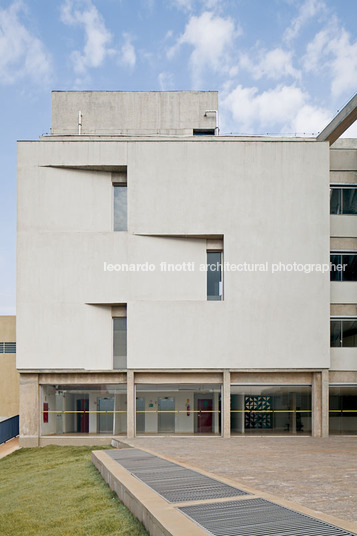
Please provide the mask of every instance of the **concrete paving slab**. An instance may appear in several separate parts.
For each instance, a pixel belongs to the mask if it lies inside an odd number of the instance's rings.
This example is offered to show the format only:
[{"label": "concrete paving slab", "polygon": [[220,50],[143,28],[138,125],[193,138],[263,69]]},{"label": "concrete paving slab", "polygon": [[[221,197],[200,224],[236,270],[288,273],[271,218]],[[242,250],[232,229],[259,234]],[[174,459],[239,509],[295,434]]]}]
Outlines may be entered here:
[{"label": "concrete paving slab", "polygon": [[[106,452],[92,452],[92,460],[112,489],[114,489],[127,507],[141,520],[152,535],[178,536],[182,534],[181,530],[183,522],[188,534],[196,534],[196,528],[189,528],[177,514],[179,510],[187,515],[189,510],[207,510],[211,512],[214,508],[224,510],[231,505],[236,508],[244,502],[249,510],[252,500],[257,498],[259,503],[269,504],[273,512],[273,518],[277,517],[282,520],[283,524],[288,523],[291,528],[297,528],[295,524],[308,527],[312,530],[311,534],[320,534],[322,529],[324,534],[331,534],[352,536],[357,534],[357,524],[322,513],[317,513],[309,508],[297,504],[267,492],[259,491],[244,485],[238,485],[251,495],[237,497],[232,503],[232,498],[206,499],[184,504],[180,503],[171,504],[157,494],[151,488],[135,478],[134,474],[120,465],[121,459],[125,454],[125,452],[114,457],[115,451]],[[213,478],[232,486],[237,486],[237,482],[227,477],[219,477],[202,469],[198,471],[189,464],[181,462],[180,467],[188,467],[203,475]],[[151,507],[156,511],[155,516],[145,502],[148,494],[152,499]],[[213,534],[224,534],[224,527],[218,526],[213,517],[214,526],[218,529]],[[142,448],[142,454],[157,454],[152,449]],[[175,462],[172,457],[161,455],[159,459]],[[270,536],[271,532],[265,532],[261,526],[263,532],[259,532],[263,536]],[[152,456],[144,456],[149,465]],[[159,515],[161,510],[165,512],[164,519]],[[135,455],[135,450],[127,454],[131,457]],[[280,529],[277,525],[277,534],[283,534]],[[301,535],[306,533],[297,531],[293,533]],[[237,524],[237,520],[233,514],[232,520]],[[256,517],[253,511],[252,521]],[[204,529],[201,525],[197,528]],[[188,520],[192,521],[189,516]],[[248,510],[244,507],[244,511]]]},{"label": "concrete paving slab", "polygon": [[338,436],[326,438],[296,437],[234,437],[230,439],[211,437],[170,437],[144,437],[127,440],[134,447],[147,449],[156,454],[197,469],[208,471],[219,477],[225,477],[235,482],[237,486],[246,485],[260,492],[267,492],[313,510],[318,514],[327,514],[345,521],[357,522],[357,436]]}]

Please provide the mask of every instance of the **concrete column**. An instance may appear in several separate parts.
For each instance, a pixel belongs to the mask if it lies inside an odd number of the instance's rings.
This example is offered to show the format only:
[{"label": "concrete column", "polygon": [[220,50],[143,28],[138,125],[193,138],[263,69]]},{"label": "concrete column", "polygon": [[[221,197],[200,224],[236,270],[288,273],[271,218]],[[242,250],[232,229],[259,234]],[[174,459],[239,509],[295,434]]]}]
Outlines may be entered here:
[{"label": "concrete column", "polygon": [[134,371],[127,370],[127,437],[130,439],[135,437],[135,399],[134,376]]},{"label": "concrete column", "polygon": [[322,402],[322,416],[321,433],[322,437],[328,437],[329,433],[329,370],[323,370],[321,375],[322,377],[322,386],[321,384],[322,392],[321,400]]},{"label": "concrete column", "polygon": [[224,369],[223,374],[223,398],[221,406],[221,411],[223,411],[222,426],[222,436],[225,438],[230,438],[231,434],[231,430],[230,421],[231,416],[230,409],[231,411],[230,388],[230,371]]},{"label": "concrete column", "polygon": [[321,437],[322,433],[322,372],[314,372],[312,375],[312,437]]},{"label": "concrete column", "polygon": [[38,374],[20,374],[20,447],[39,447],[40,425],[42,415],[40,411],[39,391]]}]

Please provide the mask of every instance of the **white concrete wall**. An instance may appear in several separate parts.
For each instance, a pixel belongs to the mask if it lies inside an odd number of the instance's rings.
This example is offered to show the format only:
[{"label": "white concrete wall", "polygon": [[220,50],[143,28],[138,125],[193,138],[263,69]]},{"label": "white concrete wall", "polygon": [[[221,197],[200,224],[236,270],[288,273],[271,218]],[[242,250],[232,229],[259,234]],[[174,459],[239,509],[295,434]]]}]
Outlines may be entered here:
[{"label": "white concrete wall", "polygon": [[192,135],[192,129],[215,129],[215,114],[204,115],[206,110],[218,110],[218,93],[214,91],[126,92],[89,91],[62,92],[53,91],[52,96],[52,135],[65,134],[78,134],[78,113],[82,111],[82,134],[96,134],[100,135],[111,134],[184,134]]},{"label": "white concrete wall", "polygon": [[[212,140],[122,141],[103,142],[97,141],[67,142],[50,140],[19,143],[18,242],[17,366],[21,369],[112,369],[112,323],[110,306],[88,304],[128,303],[128,368],[162,368],[315,368],[329,367],[329,273],[224,273],[224,302],[206,302],[206,273],[197,271],[190,273],[120,273],[103,271],[103,263],[174,262],[194,261],[196,265],[206,262],[206,239],[182,238],[187,235],[224,235],[224,260],[233,263],[329,263],[328,166],[328,144],[298,141],[245,141],[217,139]],[[111,173],[44,167],[50,165],[128,166],[129,233],[112,233],[112,198]]]},{"label": "white concrete wall", "polygon": [[357,352],[356,348],[352,347],[350,348],[331,348],[331,370],[338,371],[357,371]]},{"label": "white concrete wall", "polygon": [[349,282],[331,282],[331,303],[342,304],[357,304],[357,282],[347,281]]},{"label": "white concrete wall", "polygon": [[[357,219],[355,215],[330,215],[330,229],[331,237],[357,237]],[[357,176],[356,179],[357,182]]]},{"label": "white concrete wall", "polygon": [[355,140],[346,140],[346,147],[338,147],[335,143],[330,152],[331,155],[330,160],[331,162],[330,167],[331,171],[350,171],[348,170],[357,171],[357,149],[356,145]]}]

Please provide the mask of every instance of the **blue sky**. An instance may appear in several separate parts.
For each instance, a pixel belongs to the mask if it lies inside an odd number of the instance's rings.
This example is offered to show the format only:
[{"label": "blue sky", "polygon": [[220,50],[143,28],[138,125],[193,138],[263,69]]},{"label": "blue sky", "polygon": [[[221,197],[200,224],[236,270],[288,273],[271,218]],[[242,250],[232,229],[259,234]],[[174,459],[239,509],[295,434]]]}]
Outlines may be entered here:
[{"label": "blue sky", "polygon": [[[249,134],[310,134],[319,132],[357,90],[357,0],[36,0],[0,0],[0,89],[1,95],[0,142],[0,314],[15,314],[16,168],[16,139],[35,139],[50,131],[50,93],[52,89],[135,90],[210,89],[220,91],[220,133]],[[357,137],[356,123],[346,134]]]}]

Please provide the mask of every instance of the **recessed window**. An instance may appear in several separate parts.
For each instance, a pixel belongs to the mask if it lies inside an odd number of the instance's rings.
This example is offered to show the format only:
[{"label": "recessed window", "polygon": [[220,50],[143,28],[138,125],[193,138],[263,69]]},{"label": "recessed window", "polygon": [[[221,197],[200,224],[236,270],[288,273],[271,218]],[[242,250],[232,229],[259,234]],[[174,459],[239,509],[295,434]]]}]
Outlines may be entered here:
[{"label": "recessed window", "polygon": [[214,136],[215,134],[215,129],[193,129],[193,135],[196,136]]},{"label": "recessed window", "polygon": [[357,281],[357,251],[352,251],[340,252],[336,251],[331,253],[330,258],[330,281]]},{"label": "recessed window", "polygon": [[330,347],[357,347],[357,317],[346,317],[344,318],[332,318],[330,324]]},{"label": "recessed window", "polygon": [[223,298],[223,288],[222,251],[207,251],[207,300],[212,301],[221,301]]},{"label": "recessed window", "polygon": [[342,186],[331,186],[330,193],[330,214],[345,215],[357,215],[357,185],[346,185]]},{"label": "recessed window", "polygon": [[112,173],[112,183],[114,192],[113,195],[113,225],[114,231],[127,231],[128,227],[127,218],[127,171],[125,167],[123,171]]},{"label": "recessed window", "polygon": [[114,231],[127,231],[127,185],[121,185],[114,184]]},{"label": "recessed window", "polygon": [[117,317],[113,319],[113,369],[123,369],[127,368],[127,317]]}]

